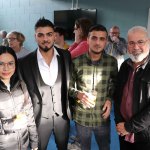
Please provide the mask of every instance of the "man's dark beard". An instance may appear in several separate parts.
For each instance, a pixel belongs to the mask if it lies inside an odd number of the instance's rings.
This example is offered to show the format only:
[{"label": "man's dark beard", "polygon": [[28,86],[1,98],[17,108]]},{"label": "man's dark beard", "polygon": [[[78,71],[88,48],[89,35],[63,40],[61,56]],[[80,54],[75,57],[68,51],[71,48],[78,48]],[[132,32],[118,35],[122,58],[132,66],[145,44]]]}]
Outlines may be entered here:
[{"label": "man's dark beard", "polygon": [[51,47],[47,47],[47,46],[44,48],[39,45],[40,50],[45,51],[43,52],[47,52],[54,46],[52,45]]},{"label": "man's dark beard", "polygon": [[98,52],[96,52],[92,50],[91,51],[92,53],[98,55],[102,53],[102,51]]}]

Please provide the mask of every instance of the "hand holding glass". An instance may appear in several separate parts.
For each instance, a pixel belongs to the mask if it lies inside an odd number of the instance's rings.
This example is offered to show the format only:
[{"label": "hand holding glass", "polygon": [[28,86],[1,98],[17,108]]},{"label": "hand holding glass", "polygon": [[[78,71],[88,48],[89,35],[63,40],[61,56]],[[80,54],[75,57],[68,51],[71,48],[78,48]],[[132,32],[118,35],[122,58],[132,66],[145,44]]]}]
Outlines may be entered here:
[{"label": "hand holding glass", "polygon": [[97,96],[97,92],[93,90],[89,90],[88,92],[84,92],[83,98],[80,100],[79,100],[82,105],[84,109],[89,108],[94,108],[95,106]]},{"label": "hand holding glass", "polygon": [[86,94],[88,97],[88,101],[90,105],[90,108],[94,108],[95,106],[97,96],[97,92],[93,90],[86,92]]}]

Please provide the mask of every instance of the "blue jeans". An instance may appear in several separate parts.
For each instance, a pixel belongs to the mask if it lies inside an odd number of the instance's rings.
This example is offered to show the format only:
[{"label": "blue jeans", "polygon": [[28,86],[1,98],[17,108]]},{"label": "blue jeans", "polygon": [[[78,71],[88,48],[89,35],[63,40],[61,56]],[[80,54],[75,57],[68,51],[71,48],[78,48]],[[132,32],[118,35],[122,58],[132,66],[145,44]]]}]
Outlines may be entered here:
[{"label": "blue jeans", "polygon": [[97,127],[87,127],[80,125],[77,123],[76,124],[77,130],[77,134],[79,137],[80,142],[81,146],[81,149],[84,150],[90,150],[91,148],[91,142],[92,132],[93,132],[97,143],[100,150],[110,150],[110,122],[107,122],[107,123]]}]

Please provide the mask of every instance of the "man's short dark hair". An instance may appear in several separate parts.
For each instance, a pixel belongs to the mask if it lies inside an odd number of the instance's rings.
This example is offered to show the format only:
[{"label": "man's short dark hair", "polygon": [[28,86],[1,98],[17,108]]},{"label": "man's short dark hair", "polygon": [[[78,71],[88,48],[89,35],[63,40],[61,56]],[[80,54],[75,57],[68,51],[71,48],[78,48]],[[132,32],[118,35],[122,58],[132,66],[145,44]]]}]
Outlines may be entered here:
[{"label": "man's short dark hair", "polygon": [[54,29],[54,25],[50,20],[46,19],[44,17],[40,18],[36,23],[35,26],[35,30],[40,27],[50,27]]},{"label": "man's short dark hair", "polygon": [[55,32],[59,33],[60,37],[62,34],[65,38],[66,32],[66,31],[63,27],[57,26],[54,27],[54,32]]},{"label": "man's short dark hair", "polygon": [[93,31],[103,31],[107,33],[108,36],[108,33],[106,27],[104,27],[104,26],[100,24],[96,24],[96,25],[91,26],[89,30],[89,33]]}]

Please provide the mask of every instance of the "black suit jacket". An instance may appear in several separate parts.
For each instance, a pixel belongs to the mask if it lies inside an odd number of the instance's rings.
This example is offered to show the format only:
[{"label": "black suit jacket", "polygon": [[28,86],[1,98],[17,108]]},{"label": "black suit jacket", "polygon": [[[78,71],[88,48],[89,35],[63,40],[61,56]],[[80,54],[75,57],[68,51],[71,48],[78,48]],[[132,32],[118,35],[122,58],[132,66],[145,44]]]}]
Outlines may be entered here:
[{"label": "black suit jacket", "polygon": [[[35,50],[35,51],[20,59],[19,60],[19,70],[21,74],[21,76],[27,85],[33,104],[34,113],[36,122],[37,126],[41,117],[42,105],[42,94],[40,91],[40,78],[38,65],[37,58],[37,50]],[[61,64],[62,82],[62,90],[63,102],[62,100],[63,113],[64,117],[66,117],[71,118],[70,111],[69,107],[70,105],[68,98],[68,91],[70,78],[71,62],[71,57],[69,52],[67,51],[65,51],[55,47],[55,48],[59,54],[60,58]]]}]

